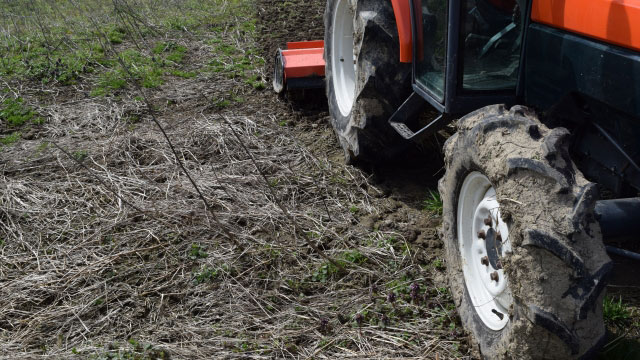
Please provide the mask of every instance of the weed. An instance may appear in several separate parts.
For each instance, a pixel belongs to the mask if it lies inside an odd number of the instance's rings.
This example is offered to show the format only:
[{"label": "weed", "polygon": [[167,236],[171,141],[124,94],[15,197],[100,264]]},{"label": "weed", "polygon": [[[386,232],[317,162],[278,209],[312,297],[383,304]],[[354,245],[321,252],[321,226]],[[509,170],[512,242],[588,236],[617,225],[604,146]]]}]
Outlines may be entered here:
[{"label": "weed", "polygon": [[180,16],[171,17],[167,19],[166,24],[170,29],[182,31],[189,31],[195,29],[199,25],[196,19],[190,17]]},{"label": "weed", "polygon": [[220,267],[221,270],[231,276],[235,276],[237,275],[237,271],[235,267],[230,266],[227,264],[222,264]]},{"label": "weed", "polygon": [[79,162],[81,162],[85,160],[88,155],[88,152],[85,150],[80,150],[76,151],[72,154],[75,160]]},{"label": "weed", "polygon": [[623,326],[628,323],[631,317],[631,312],[622,302],[621,296],[617,302],[613,297],[605,296],[603,304],[603,315],[605,322],[611,325],[619,326]]},{"label": "weed", "polygon": [[339,273],[339,269],[335,265],[331,263],[324,263],[314,272],[312,276],[312,280],[318,282],[326,282],[335,276]]},{"label": "weed", "polygon": [[199,243],[193,243],[190,248],[189,257],[192,259],[200,259],[207,258],[208,256],[207,251],[206,253],[205,248],[201,247]]},{"label": "weed", "polygon": [[222,100],[218,101],[214,104],[216,108],[216,109],[221,110],[230,106],[231,104],[232,103],[228,100]]},{"label": "weed", "polygon": [[199,284],[207,282],[212,282],[217,279],[219,274],[218,272],[219,271],[212,268],[205,266],[204,267],[200,269],[200,271],[195,274],[194,279],[195,284]]},{"label": "weed", "polygon": [[445,267],[444,263],[442,259],[435,259],[432,263],[433,267],[438,270],[443,270]]},{"label": "weed", "polygon": [[174,76],[188,79],[193,78],[194,78],[199,74],[196,72],[189,72],[180,70],[172,69],[174,70],[169,70],[169,74],[173,75]]},{"label": "weed", "polygon": [[211,71],[215,72],[216,73],[222,72],[226,69],[226,65],[220,61],[216,59],[214,59],[209,62],[209,66],[211,67]]},{"label": "weed", "polygon": [[351,207],[350,205],[349,211],[354,215],[358,214],[359,210],[359,209],[356,205],[352,205]]},{"label": "weed", "polygon": [[266,86],[261,76],[257,75],[254,75],[249,77],[246,81],[249,85],[253,86],[254,89],[259,90],[263,90],[267,87]]},{"label": "weed", "polygon": [[221,55],[231,56],[235,55],[238,51],[238,49],[234,46],[222,43],[222,44],[217,45],[215,49],[216,54]]},{"label": "weed", "polygon": [[427,199],[423,201],[423,209],[427,211],[431,212],[439,216],[442,215],[443,209],[443,203],[441,198],[439,192],[430,190]]},{"label": "weed", "polygon": [[377,246],[380,248],[385,248],[392,247],[397,248],[398,243],[396,237],[394,236],[388,236],[383,238],[382,238],[377,241]]},{"label": "weed", "polygon": [[355,264],[360,264],[365,263],[368,259],[362,254],[356,250],[352,250],[354,251],[348,251],[343,254],[343,257],[347,262]]}]

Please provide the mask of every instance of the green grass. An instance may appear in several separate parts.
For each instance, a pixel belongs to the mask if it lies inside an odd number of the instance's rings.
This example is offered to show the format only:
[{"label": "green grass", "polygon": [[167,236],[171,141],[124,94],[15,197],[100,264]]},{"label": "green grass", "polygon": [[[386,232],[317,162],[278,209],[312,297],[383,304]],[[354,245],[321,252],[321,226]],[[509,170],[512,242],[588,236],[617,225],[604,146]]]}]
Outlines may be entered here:
[{"label": "green grass", "polygon": [[[38,13],[38,21],[29,20],[23,24],[16,25],[7,18],[0,18],[0,26],[13,36],[0,37],[0,46],[3,50],[3,55],[0,59],[0,76],[19,81],[32,81],[65,86],[77,84],[88,80],[94,85],[90,92],[92,96],[116,96],[127,87],[127,82],[131,80],[111,51],[112,46],[121,53],[126,67],[132,74],[135,81],[145,88],[157,88],[165,82],[165,77],[172,76],[188,79],[195,78],[202,71],[222,73],[228,78],[237,79],[256,90],[266,89],[266,84],[260,76],[260,70],[265,61],[259,56],[254,42],[257,35],[254,3],[244,0],[213,0],[209,1],[185,0],[175,4],[166,4],[160,10],[153,0],[139,0],[135,3],[138,14],[132,15],[109,2],[94,0],[76,3],[67,1],[55,2],[43,0],[33,0],[29,6],[20,6],[19,2],[0,2],[0,11],[31,19],[33,13]],[[195,37],[214,45],[211,64],[199,69],[184,68],[189,52],[188,48],[173,41],[154,41],[159,35],[165,38],[180,38],[185,30],[189,32],[190,41]],[[91,13],[96,23],[88,20]],[[154,14],[149,19],[145,14]]]},{"label": "green grass", "polygon": [[216,108],[216,109],[221,110],[230,106],[231,105],[231,101],[227,100],[222,100],[218,101],[214,104]]},{"label": "green grass", "polygon": [[187,48],[181,45],[171,42],[157,42],[152,51],[155,55],[164,55],[166,60],[170,61],[174,63],[182,63],[187,52]]},{"label": "green grass", "polygon": [[423,201],[423,210],[428,211],[440,216],[443,211],[443,204],[442,200],[438,191],[430,190],[427,199]]},{"label": "green grass", "polygon": [[21,136],[21,132],[13,132],[12,134],[4,136],[5,137],[0,137],[0,144],[5,145],[3,146],[8,146],[13,144],[20,140]]},{"label": "green grass", "polygon": [[606,296],[604,300],[603,307],[603,315],[604,319],[607,324],[621,327],[625,325],[630,321],[631,317],[631,312],[623,302],[621,296],[617,300],[612,297]]},{"label": "green grass", "polygon": [[90,92],[91,96],[104,96],[110,93],[126,88],[128,82],[118,74],[120,73],[113,71],[109,71],[102,74],[99,78],[96,87]]},{"label": "green grass", "polygon": [[10,127],[18,127],[30,122],[38,124],[42,123],[42,119],[38,117],[36,112],[31,108],[25,105],[22,98],[6,98],[0,105],[0,120],[7,123]]},{"label": "green grass", "polygon": [[111,44],[119,44],[123,43],[124,40],[127,35],[127,31],[124,27],[119,26],[115,27],[114,27],[107,30],[107,37]]}]

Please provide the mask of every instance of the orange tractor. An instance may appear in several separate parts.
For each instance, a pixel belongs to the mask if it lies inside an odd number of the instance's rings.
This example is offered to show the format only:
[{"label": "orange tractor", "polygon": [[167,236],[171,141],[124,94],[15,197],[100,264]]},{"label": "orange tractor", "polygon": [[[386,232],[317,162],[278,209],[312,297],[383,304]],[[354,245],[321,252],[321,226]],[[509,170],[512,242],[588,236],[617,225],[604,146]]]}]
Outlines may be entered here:
[{"label": "orange tractor", "polygon": [[[444,207],[442,233],[446,249],[448,278],[461,320],[486,359],[555,359],[588,358],[595,354],[605,337],[602,310],[604,292],[612,264],[606,250],[637,258],[636,253],[604,245],[606,240],[637,239],[640,227],[640,0],[327,0],[324,42],[294,43],[277,54],[274,81],[275,90],[325,86],[334,130],[349,162],[373,162],[396,157],[403,142],[415,141],[453,122],[458,130],[444,145],[446,172],[438,184]],[[440,115],[423,124],[416,120],[425,107],[433,107]]]}]

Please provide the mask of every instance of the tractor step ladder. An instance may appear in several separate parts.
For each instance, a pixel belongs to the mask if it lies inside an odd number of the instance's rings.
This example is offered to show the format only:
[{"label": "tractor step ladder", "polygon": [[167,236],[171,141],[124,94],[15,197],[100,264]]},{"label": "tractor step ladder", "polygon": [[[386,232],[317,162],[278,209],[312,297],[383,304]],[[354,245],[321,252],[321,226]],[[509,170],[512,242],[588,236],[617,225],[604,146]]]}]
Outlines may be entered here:
[{"label": "tractor step ladder", "polygon": [[413,121],[422,111],[427,102],[417,93],[413,92],[391,117],[388,121],[389,125],[402,137],[407,140],[417,141],[427,135],[437,131],[447,124],[448,118],[441,114],[430,122],[425,126],[416,131],[411,130],[408,123]]}]

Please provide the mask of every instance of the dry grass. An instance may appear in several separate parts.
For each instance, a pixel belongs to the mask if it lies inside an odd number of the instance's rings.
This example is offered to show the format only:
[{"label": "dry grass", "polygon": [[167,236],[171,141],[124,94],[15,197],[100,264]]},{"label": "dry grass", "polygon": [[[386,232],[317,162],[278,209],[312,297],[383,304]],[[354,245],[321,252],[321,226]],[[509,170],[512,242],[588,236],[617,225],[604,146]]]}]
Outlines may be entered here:
[{"label": "dry grass", "polygon": [[[327,123],[317,124],[312,137],[300,132],[300,128],[281,126],[283,119],[274,115],[281,106],[242,77],[208,71],[206,67],[212,56],[232,65],[240,58],[250,58],[256,39],[234,26],[197,26],[187,29],[162,30],[162,17],[148,17],[149,27],[163,33],[131,38],[113,48],[116,52],[142,44],[140,53],[151,54],[147,44],[170,40],[188,48],[186,69],[201,69],[195,78],[187,79],[165,75],[162,86],[138,90],[130,80],[127,87],[105,97],[88,96],[103,70],[81,74],[73,84],[44,83],[15,76],[5,77],[0,99],[19,96],[47,122],[22,128],[23,139],[0,150],[0,358],[284,358],[445,358],[462,356],[468,352],[447,289],[442,287],[442,271],[431,264],[415,241],[434,239],[434,231],[416,231],[434,215],[407,207],[388,197],[360,171],[335,160],[337,151],[319,152],[317,141],[335,146]],[[240,54],[222,54],[213,39],[220,36],[240,49]],[[210,205],[209,212],[177,161],[182,162]],[[153,113],[178,151],[172,152],[152,118]],[[254,15],[241,12],[229,21],[244,23]],[[221,101],[241,97],[256,99],[222,106]],[[157,12],[165,13],[176,3],[167,1]],[[250,74],[263,73],[263,68],[247,69]],[[4,123],[1,132],[14,131]]]},{"label": "dry grass", "polygon": [[[82,167],[51,146],[31,159],[20,159],[27,149],[13,149],[3,155],[7,160],[2,173],[2,236],[6,241],[1,253],[2,299],[0,312],[3,354],[64,354],[76,346],[84,355],[102,351],[99,346],[132,338],[141,343],[154,345],[173,356],[190,358],[240,354],[244,357],[301,356],[415,356],[436,352],[447,354],[458,341],[448,341],[450,323],[456,323],[448,297],[432,287],[432,269],[421,270],[397,233],[380,231],[371,232],[354,225],[357,221],[350,208],[356,205],[359,213],[376,214],[386,210],[369,195],[378,193],[360,172],[313,156],[266,114],[229,117],[229,121],[270,181],[266,185],[228,127],[215,115],[200,114],[169,130],[182,158],[225,227],[242,246],[235,246],[224,237],[176,164],[172,154],[150,123],[134,132],[113,128],[113,115],[124,111],[114,104],[107,111],[97,112],[91,126],[58,143],[70,153],[77,148],[87,149]],[[325,282],[313,280],[313,274],[328,264],[301,240],[303,231],[332,258],[340,260],[347,272],[330,269]],[[426,300],[413,304],[408,297],[390,306],[385,297],[391,289],[403,292],[413,282],[420,284]],[[277,198],[292,214],[300,229],[296,232],[291,221],[282,213],[268,187],[275,189]],[[354,314],[367,312],[361,329],[354,327]],[[110,129],[114,135],[95,138],[100,129]],[[141,213],[114,197],[114,193],[140,209]],[[386,329],[379,319],[384,313],[391,319]],[[370,294],[372,283],[380,289],[379,294]],[[89,102],[81,108],[89,109],[96,105]]]}]

